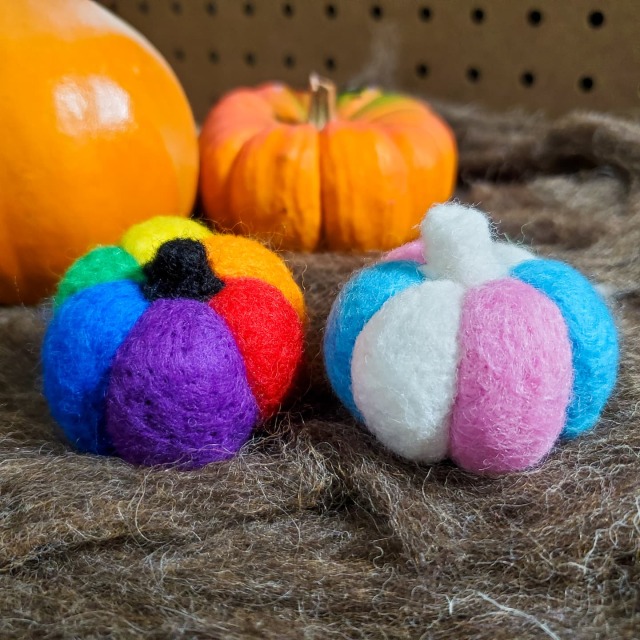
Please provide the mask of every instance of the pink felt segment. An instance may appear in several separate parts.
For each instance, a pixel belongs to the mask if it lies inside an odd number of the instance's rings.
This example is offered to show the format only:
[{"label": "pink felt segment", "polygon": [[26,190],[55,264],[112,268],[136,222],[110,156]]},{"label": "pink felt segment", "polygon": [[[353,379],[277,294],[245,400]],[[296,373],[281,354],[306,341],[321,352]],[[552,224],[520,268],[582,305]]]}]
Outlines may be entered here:
[{"label": "pink felt segment", "polygon": [[571,391],[573,375],[571,346],[566,326],[559,310],[551,300],[529,285],[510,278],[493,281],[468,291],[464,302],[459,336],[462,352],[458,373],[458,391],[452,411],[450,430],[450,455],[458,465],[471,472],[491,474],[523,470],[536,464],[549,452],[563,428]]},{"label": "pink felt segment", "polygon": [[419,239],[400,246],[388,252],[381,258],[381,262],[400,261],[412,261],[421,264],[425,264],[424,253],[424,247],[422,239]]}]

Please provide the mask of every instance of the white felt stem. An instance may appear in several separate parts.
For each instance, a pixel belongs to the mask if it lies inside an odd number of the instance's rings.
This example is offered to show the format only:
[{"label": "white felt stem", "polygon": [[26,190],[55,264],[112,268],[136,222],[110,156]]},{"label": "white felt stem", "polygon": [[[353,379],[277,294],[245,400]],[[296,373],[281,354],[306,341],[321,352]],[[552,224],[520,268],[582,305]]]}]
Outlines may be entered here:
[{"label": "white felt stem", "polygon": [[432,207],[422,223],[421,227],[425,258],[427,263],[421,268],[429,278],[453,280],[466,287],[477,286],[488,281],[508,277],[511,269],[520,263],[535,258],[532,254],[515,244],[500,242],[493,239],[489,220],[483,212],[476,208],[456,203],[446,203]]},{"label": "white felt stem", "polygon": [[504,276],[504,268],[493,253],[493,243],[489,221],[480,210],[457,203],[450,203],[433,206],[429,211],[421,225],[422,236],[425,247],[425,255],[428,263],[424,268],[425,272],[430,278],[456,281],[466,287],[475,286]]}]

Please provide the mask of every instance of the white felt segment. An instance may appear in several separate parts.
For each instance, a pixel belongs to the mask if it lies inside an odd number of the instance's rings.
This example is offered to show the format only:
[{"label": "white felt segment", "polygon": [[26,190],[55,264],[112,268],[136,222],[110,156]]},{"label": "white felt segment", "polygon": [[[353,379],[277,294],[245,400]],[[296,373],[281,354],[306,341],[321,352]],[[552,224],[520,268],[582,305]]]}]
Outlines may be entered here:
[{"label": "white felt segment", "polygon": [[523,262],[531,260],[536,258],[536,256],[519,245],[507,242],[495,241],[493,246],[494,254],[506,270],[505,277],[510,270]]},{"label": "white felt segment", "polygon": [[405,290],[386,302],[365,326],[356,341],[351,366],[354,399],[370,431],[386,446],[394,452],[411,460],[428,463],[436,462],[447,456],[449,436],[449,416],[456,391],[456,376],[459,357],[458,332],[463,301],[464,289],[460,284],[441,280],[421,284]]},{"label": "white felt segment", "polygon": [[435,205],[430,209],[421,225],[422,238],[425,246],[425,255],[428,263],[423,269],[429,278],[454,280],[465,286],[475,286],[487,281],[507,276],[507,271],[494,253],[490,224],[486,216],[477,209],[457,203]]}]

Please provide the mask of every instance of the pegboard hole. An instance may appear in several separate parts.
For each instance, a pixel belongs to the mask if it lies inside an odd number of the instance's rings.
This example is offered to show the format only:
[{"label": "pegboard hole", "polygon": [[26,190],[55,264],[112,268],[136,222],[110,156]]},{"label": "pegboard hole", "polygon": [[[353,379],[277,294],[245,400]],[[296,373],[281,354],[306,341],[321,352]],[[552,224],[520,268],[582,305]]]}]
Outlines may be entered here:
[{"label": "pegboard hole", "polygon": [[292,18],[294,16],[295,12],[294,6],[290,3],[285,3],[282,7],[282,11],[284,16],[288,18]]},{"label": "pegboard hole", "polygon": [[605,21],[605,17],[602,11],[594,11],[589,14],[588,19],[589,25],[593,28],[599,28],[603,26]]},{"label": "pegboard hole", "polygon": [[255,53],[251,52],[247,52],[244,56],[244,60],[246,65],[251,67],[255,66],[257,61]]},{"label": "pegboard hole", "polygon": [[530,25],[534,26],[538,26],[542,23],[543,19],[543,15],[541,11],[536,9],[533,9],[529,11],[527,18]]},{"label": "pegboard hole", "polygon": [[581,91],[587,93],[591,92],[594,88],[595,84],[593,77],[589,76],[583,76],[578,80],[578,85]]},{"label": "pegboard hole", "polygon": [[243,9],[244,14],[249,17],[254,15],[255,11],[255,7],[253,3],[249,2],[248,2],[244,4]]},{"label": "pegboard hole", "polygon": [[182,62],[185,60],[186,56],[184,49],[180,48],[175,48],[173,54],[174,52],[174,56],[177,61]]},{"label": "pegboard hole", "polygon": [[419,19],[425,22],[430,21],[432,17],[432,11],[430,7],[426,6],[420,8],[419,13]]},{"label": "pegboard hole", "polygon": [[330,19],[335,19],[337,16],[338,11],[336,5],[332,4],[327,4],[325,8],[325,12],[326,16]]},{"label": "pegboard hole", "polygon": [[214,50],[210,50],[208,54],[208,58],[210,63],[213,64],[217,64],[219,61],[219,54],[218,52]]},{"label": "pegboard hole", "polygon": [[337,67],[336,60],[332,57],[327,57],[324,62],[324,65],[327,71],[335,71],[336,67]]},{"label": "pegboard hole", "polygon": [[471,15],[471,19],[474,23],[479,24],[483,23],[485,19],[485,13],[483,9],[481,8],[476,8],[472,10]]},{"label": "pegboard hole", "polygon": [[215,3],[213,2],[207,2],[205,6],[205,9],[208,14],[212,16],[216,14],[217,12],[217,7]]},{"label": "pegboard hole", "polygon": [[424,63],[418,63],[416,66],[415,71],[417,76],[422,79],[426,78],[429,74],[429,67]]},{"label": "pegboard hole", "polygon": [[521,85],[527,88],[532,87],[535,83],[536,79],[534,73],[530,71],[526,71],[521,74],[520,79]]},{"label": "pegboard hole", "polygon": [[481,77],[481,71],[476,67],[469,67],[466,72],[466,76],[468,81],[475,84],[479,82]]},{"label": "pegboard hole", "polygon": [[379,5],[373,5],[371,8],[370,12],[371,16],[374,20],[378,20],[382,19],[384,13],[382,7]]},{"label": "pegboard hole", "polygon": [[138,9],[140,13],[147,14],[149,11],[150,7],[148,2],[147,1],[143,1],[138,3]]},{"label": "pegboard hole", "polygon": [[177,1],[175,1],[171,3],[171,9],[174,14],[178,15],[182,14],[182,10],[183,8],[181,2]]},{"label": "pegboard hole", "polygon": [[285,55],[283,59],[283,63],[285,67],[290,69],[294,68],[296,64],[296,60],[294,56],[289,54]]}]

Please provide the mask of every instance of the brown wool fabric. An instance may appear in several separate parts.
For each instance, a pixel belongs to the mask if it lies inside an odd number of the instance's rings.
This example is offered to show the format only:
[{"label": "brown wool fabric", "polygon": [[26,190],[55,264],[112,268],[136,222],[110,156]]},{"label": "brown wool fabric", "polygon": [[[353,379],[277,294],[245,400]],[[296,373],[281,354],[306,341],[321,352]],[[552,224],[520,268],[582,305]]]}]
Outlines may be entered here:
[{"label": "brown wool fabric", "polygon": [[638,638],[640,616],[640,124],[602,115],[575,114],[554,122],[518,115],[488,115],[469,108],[439,106],[453,125],[461,145],[461,197],[490,211],[500,230],[548,255],[565,259],[605,284],[616,308],[625,346],[617,393],[595,432],[557,447],[542,467],[498,479],[477,479],[447,463],[425,468],[395,459],[350,420],[332,396],[323,377],[320,347],[323,324],[338,287],[366,257],[290,255],[290,262],[305,287],[310,314],[309,369],[300,398],[235,460],[191,473],[134,468],[118,460],[77,455],[65,445],[48,416],[40,390],[39,351],[44,311],[30,308],[0,308],[0,637],[75,638],[93,637],[326,639],[331,638]]}]

